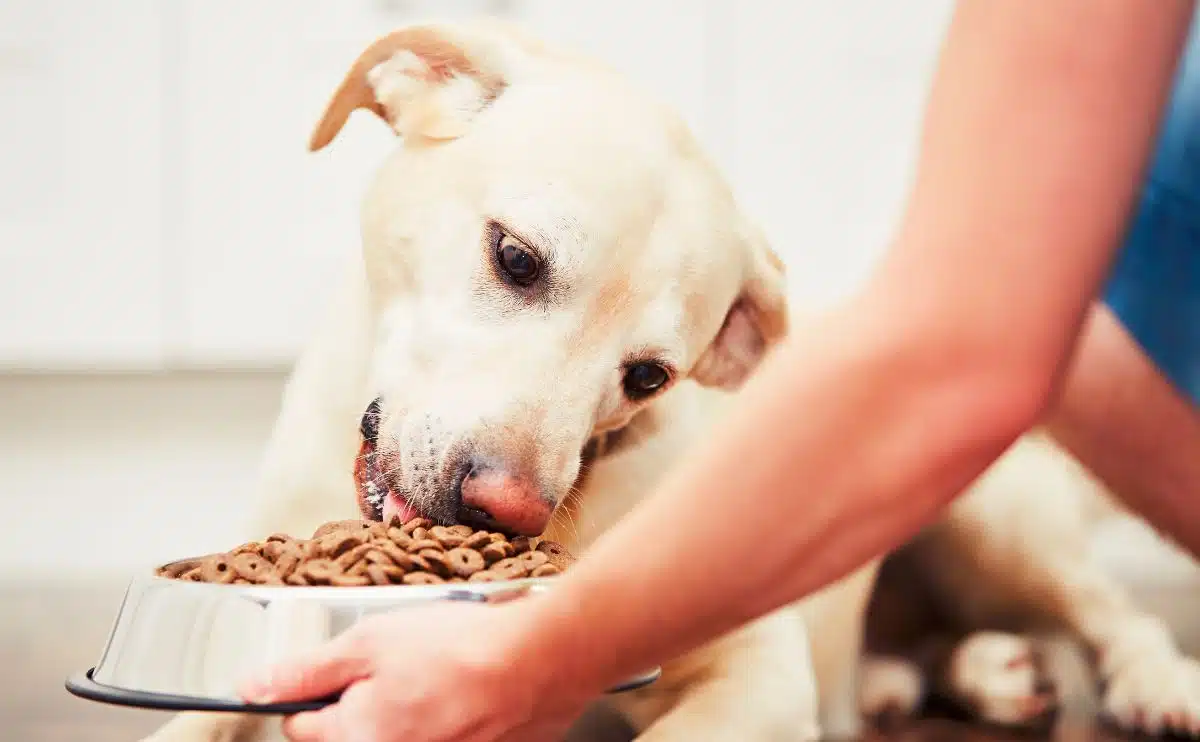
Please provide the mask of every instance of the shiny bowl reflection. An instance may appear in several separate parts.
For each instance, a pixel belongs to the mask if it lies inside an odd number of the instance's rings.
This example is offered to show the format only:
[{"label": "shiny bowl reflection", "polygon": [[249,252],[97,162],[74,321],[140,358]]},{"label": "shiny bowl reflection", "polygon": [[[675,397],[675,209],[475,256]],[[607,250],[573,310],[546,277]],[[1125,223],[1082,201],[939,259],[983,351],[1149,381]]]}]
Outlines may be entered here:
[{"label": "shiny bowl reflection", "polygon": [[[451,599],[495,603],[548,589],[554,578],[515,580],[507,582],[383,587],[280,587],[194,583],[150,574],[132,579],[96,667],[69,680],[66,687],[75,695],[103,702],[155,708],[284,712],[295,708],[245,705],[235,692],[238,683],[252,671],[328,641],[368,616]],[[657,667],[609,690],[617,693],[648,685],[661,674]],[[337,699],[333,697],[299,705],[303,708],[315,708]]]}]

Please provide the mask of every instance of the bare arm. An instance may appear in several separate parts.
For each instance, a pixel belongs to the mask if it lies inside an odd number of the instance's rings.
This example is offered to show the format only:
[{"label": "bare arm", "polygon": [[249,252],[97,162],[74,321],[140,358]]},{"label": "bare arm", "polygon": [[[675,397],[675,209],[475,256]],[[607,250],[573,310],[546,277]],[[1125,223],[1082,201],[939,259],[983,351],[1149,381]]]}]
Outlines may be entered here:
[{"label": "bare arm", "polygon": [[1104,481],[1109,489],[1160,531],[1190,551],[1200,556],[1200,455],[1200,413],[1159,372],[1109,310],[1098,306],[1092,313],[1065,382],[1062,395],[1048,418],[1048,427],[1058,440]]},{"label": "bare arm", "polygon": [[[598,543],[554,589],[523,608],[538,631],[518,636],[519,651],[551,658],[559,682],[569,677],[592,688],[678,654],[836,580],[915,533],[1033,422],[1051,401],[1085,314],[1104,277],[1132,205],[1192,8],[1183,0],[1044,0],[1035,4],[965,0],[953,19],[933,86],[915,187],[893,249],[864,293],[825,322],[795,333],[748,384],[737,410],[722,432]],[[753,563],[728,560],[710,549],[713,543],[757,554]],[[721,516],[732,497],[744,502],[738,511],[739,527],[732,530]],[[647,541],[657,544],[652,564],[630,556]]]}]

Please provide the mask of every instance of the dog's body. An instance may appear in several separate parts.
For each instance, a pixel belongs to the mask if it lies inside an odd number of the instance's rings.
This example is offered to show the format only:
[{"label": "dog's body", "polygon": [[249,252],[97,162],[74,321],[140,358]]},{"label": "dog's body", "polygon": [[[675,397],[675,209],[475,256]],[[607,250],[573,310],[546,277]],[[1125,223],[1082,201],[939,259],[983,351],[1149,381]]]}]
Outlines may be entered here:
[{"label": "dog's body", "polygon": [[[723,181],[678,121],[610,73],[505,28],[482,26],[409,28],[373,44],[351,70],[314,135],[314,149],[332,140],[354,107],[375,111],[405,137],[407,145],[384,165],[363,209],[363,242],[323,323],[294,370],[266,453],[251,538],[279,530],[303,535],[327,520],[419,511],[446,520],[480,514],[517,530],[541,530],[579,552],[620,518],[736,401],[736,389],[787,327],[782,266],[736,207]],[[911,562],[948,605],[959,607],[962,641],[934,662],[918,643],[891,636],[879,646],[893,657],[862,656],[863,622],[880,564],[874,563],[812,597],[771,614],[672,663],[654,686],[611,699],[647,740],[800,740],[857,734],[861,713],[916,706],[927,670],[948,680],[935,685],[974,704],[983,718],[1023,724],[1044,710],[1027,642],[1018,636],[968,633],[991,623],[1025,632],[1034,618],[1053,618],[1098,652],[1114,711],[1144,710],[1151,725],[1163,677],[1188,677],[1184,703],[1200,701],[1193,665],[1179,657],[1164,629],[1129,605],[1122,591],[1086,564],[1089,504],[1101,496],[1069,460],[1032,439],[1008,454],[939,524],[911,546]],[[153,736],[160,742],[211,742],[262,737],[266,729],[248,717],[181,715]],[[366,435],[385,467],[367,496],[353,472]],[[580,453],[591,441],[599,453],[581,475]],[[593,113],[607,110],[612,133],[592,123]],[[884,603],[897,584],[888,578],[875,598]],[[360,422],[372,403],[374,428],[363,434]]]}]

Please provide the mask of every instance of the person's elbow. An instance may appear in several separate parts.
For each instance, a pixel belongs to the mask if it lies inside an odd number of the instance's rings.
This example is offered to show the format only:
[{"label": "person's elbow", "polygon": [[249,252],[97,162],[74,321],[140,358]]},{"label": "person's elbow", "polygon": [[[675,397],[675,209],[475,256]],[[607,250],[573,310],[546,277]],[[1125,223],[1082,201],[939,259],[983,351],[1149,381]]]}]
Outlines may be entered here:
[{"label": "person's elbow", "polygon": [[959,348],[940,350],[956,358],[931,380],[932,394],[943,402],[940,409],[958,430],[953,435],[957,445],[986,457],[997,457],[1017,439],[1039,423],[1054,400],[1057,376],[1055,364],[1019,345],[963,343]]},{"label": "person's elbow", "polygon": [[891,378],[901,380],[900,406],[908,420],[920,421],[923,431],[919,445],[950,473],[955,470],[971,477],[981,472],[1020,437],[1038,424],[1052,403],[1056,389],[1057,361],[1049,354],[1042,354],[1019,340],[1000,341],[995,334],[971,332],[970,324],[948,321],[918,327],[902,319],[903,329],[893,335]]}]

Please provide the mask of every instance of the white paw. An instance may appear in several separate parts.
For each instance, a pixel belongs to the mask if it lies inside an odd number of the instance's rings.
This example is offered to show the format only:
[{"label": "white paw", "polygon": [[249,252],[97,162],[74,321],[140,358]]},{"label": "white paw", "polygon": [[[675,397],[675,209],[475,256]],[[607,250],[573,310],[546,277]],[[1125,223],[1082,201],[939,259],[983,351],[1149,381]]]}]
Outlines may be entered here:
[{"label": "white paw", "polygon": [[859,705],[862,715],[881,723],[886,723],[913,715],[922,700],[924,689],[923,679],[920,671],[914,664],[906,660],[889,657],[872,656],[864,659],[861,669],[859,692]]},{"label": "white paw", "polygon": [[959,644],[950,659],[948,680],[956,696],[984,721],[1009,726],[1026,726],[1043,721],[1048,713],[1054,710],[1056,704],[1054,692],[1043,679],[1036,651],[1031,641],[1021,636],[997,632],[976,632]]},{"label": "white paw", "polygon": [[1200,737],[1200,661],[1173,653],[1154,652],[1129,661],[1109,679],[1104,693],[1103,712],[1106,717],[1124,730],[1153,734],[1165,732]]}]

